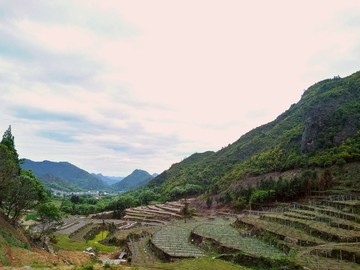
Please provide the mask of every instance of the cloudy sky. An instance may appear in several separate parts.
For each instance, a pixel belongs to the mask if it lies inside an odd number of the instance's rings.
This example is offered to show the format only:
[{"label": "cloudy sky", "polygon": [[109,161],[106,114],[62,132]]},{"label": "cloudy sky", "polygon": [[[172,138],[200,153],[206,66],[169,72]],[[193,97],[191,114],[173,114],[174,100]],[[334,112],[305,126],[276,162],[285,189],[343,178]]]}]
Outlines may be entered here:
[{"label": "cloudy sky", "polygon": [[304,90],[317,81],[336,76],[347,76],[360,69],[360,1],[303,1],[181,0],[53,0],[0,0],[0,127],[4,132],[11,124],[19,156],[35,160],[68,161],[90,172],[100,172],[106,175],[125,176],[137,168],[159,173],[193,153],[219,149],[233,142],[249,130],[274,119],[300,99]]}]

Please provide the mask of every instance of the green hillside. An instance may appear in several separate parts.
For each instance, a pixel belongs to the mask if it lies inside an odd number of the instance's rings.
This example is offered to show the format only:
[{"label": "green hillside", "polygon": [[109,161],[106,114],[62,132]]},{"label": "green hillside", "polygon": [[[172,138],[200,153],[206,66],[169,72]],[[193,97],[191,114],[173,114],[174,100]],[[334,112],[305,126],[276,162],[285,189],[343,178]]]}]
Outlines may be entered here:
[{"label": "green hillside", "polygon": [[[273,121],[252,130],[241,137],[235,142],[217,152],[209,152],[193,155],[179,163],[175,164],[151,181],[149,187],[155,188],[161,193],[169,198],[178,196],[177,194],[188,195],[195,193],[199,194],[205,192],[212,194],[230,192],[235,183],[240,183],[250,177],[257,177],[274,172],[283,172],[293,170],[300,170],[297,175],[301,176],[309,170],[313,171],[317,168],[342,167],[347,163],[351,163],[360,160],[360,71],[345,78],[336,77],[319,82],[308,88],[303,94],[300,101],[292,106]],[[350,185],[359,187],[358,181],[353,181]]]}]

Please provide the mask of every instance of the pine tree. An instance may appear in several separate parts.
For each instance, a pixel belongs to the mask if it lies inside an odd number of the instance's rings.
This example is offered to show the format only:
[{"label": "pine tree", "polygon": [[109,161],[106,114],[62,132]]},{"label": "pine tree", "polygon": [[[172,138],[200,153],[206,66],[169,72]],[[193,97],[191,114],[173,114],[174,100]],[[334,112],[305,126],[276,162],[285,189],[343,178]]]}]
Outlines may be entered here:
[{"label": "pine tree", "polygon": [[3,201],[5,197],[9,195],[10,190],[13,183],[20,172],[20,169],[18,157],[14,142],[14,137],[11,132],[11,126],[9,126],[8,130],[6,130],[0,143],[0,202],[0,208],[4,207],[3,206]]},{"label": "pine tree", "polygon": [[9,125],[8,129],[4,132],[3,137],[1,143],[2,144],[6,146],[11,152],[13,156],[14,161],[19,162],[18,154],[15,147],[14,137],[12,134],[11,129],[11,125]]}]

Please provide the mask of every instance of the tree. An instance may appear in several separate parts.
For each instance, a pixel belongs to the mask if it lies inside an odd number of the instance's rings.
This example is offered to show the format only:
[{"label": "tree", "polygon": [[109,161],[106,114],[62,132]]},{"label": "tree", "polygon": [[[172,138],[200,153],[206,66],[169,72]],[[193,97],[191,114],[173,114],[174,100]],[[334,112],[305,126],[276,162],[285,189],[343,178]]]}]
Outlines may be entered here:
[{"label": "tree", "polygon": [[1,143],[2,144],[6,146],[11,152],[13,160],[17,163],[19,163],[19,160],[17,152],[15,148],[14,136],[13,136],[11,131],[11,127],[10,125],[3,135],[3,137]]},{"label": "tree", "polygon": [[256,190],[252,192],[249,202],[250,206],[251,206],[254,204],[264,203],[269,201],[274,197],[275,193],[275,191],[273,190]]},{"label": "tree", "polygon": [[139,194],[138,198],[140,202],[141,205],[146,205],[150,203],[152,201],[154,201],[158,199],[158,195],[151,190],[145,190]]},{"label": "tree", "polygon": [[206,204],[208,209],[210,209],[212,205],[213,201],[211,197],[207,197]]},{"label": "tree", "polygon": [[190,215],[189,207],[189,203],[186,199],[185,197],[184,204],[183,208],[182,208],[180,213],[182,214],[184,218],[184,219],[185,224],[187,219]]},{"label": "tree", "polygon": [[0,143],[0,188],[1,192],[0,197],[0,207],[2,207],[3,202],[4,198],[8,195],[10,187],[14,181],[15,177],[19,174],[20,170],[19,161],[17,152],[15,148],[14,137],[11,132],[11,125],[7,130],[6,130]]},{"label": "tree", "polygon": [[14,182],[10,185],[8,194],[4,203],[5,213],[9,218],[10,216],[15,224],[25,209],[30,209],[36,207],[39,203],[44,202],[48,199],[48,197],[45,189],[41,182],[35,177],[31,171],[21,170],[20,175],[15,178]]},{"label": "tree", "polygon": [[107,208],[113,210],[114,210],[113,215],[114,218],[122,218],[125,214],[125,210],[128,208],[135,206],[136,203],[133,197],[129,195],[124,195],[126,196],[120,196],[117,201],[111,202],[108,206]]},{"label": "tree", "polygon": [[324,171],[319,180],[319,189],[321,190],[325,190],[329,188],[333,185],[333,176],[330,170],[328,170],[328,169]]},{"label": "tree", "polygon": [[77,204],[80,203],[80,196],[78,195],[72,195],[70,199],[70,200],[73,204]]},{"label": "tree", "polygon": [[54,204],[48,203],[43,203],[45,204],[40,204],[37,208],[37,214],[40,220],[40,223],[38,227],[39,229],[39,239],[42,239],[43,243],[45,243],[45,239],[44,237],[48,235],[54,227],[54,226],[58,225],[61,219],[61,215],[60,211]]},{"label": "tree", "polygon": [[8,147],[0,143],[0,191],[1,189],[0,196],[0,207],[2,207],[2,203],[4,198],[8,193],[11,185],[18,173],[18,163],[13,160],[12,154]]}]

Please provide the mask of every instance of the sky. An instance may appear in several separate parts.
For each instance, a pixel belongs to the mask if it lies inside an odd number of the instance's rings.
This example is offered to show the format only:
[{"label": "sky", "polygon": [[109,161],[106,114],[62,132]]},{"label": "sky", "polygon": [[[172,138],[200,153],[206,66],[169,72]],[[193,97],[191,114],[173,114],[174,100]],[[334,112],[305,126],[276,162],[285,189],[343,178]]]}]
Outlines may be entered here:
[{"label": "sky", "polygon": [[299,1],[190,0],[0,0],[0,132],[11,125],[16,147],[20,157],[34,160],[67,161],[90,172],[113,176],[126,176],[136,169],[146,170],[150,173],[159,173],[196,152],[216,151],[235,141],[251,129],[271,121],[299,100],[305,89],[318,81],[336,76],[344,77],[360,70],[360,1],[354,0],[331,1],[327,0]]}]

